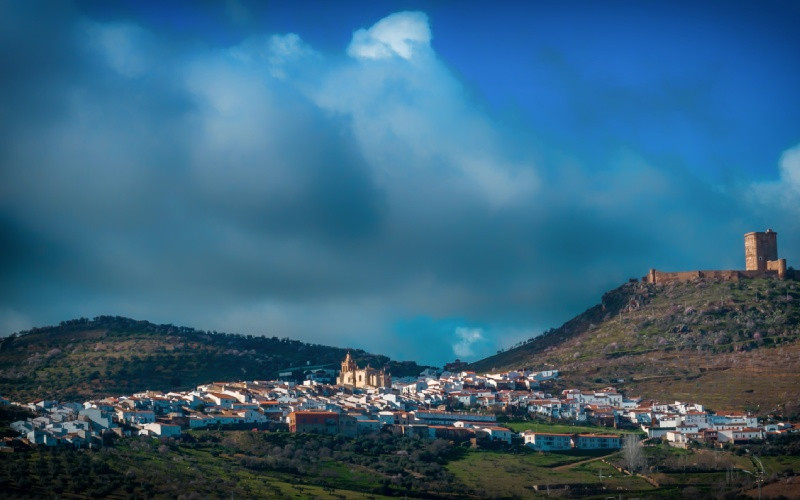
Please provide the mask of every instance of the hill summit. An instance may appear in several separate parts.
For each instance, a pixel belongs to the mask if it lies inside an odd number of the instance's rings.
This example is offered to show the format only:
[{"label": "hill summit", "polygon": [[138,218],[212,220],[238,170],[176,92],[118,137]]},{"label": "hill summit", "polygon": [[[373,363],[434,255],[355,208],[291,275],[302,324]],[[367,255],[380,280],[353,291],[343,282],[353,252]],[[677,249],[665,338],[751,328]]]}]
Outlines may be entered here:
[{"label": "hill summit", "polygon": [[277,379],[280,372],[311,365],[336,367],[349,351],[359,363],[385,368],[396,376],[416,375],[424,369],[413,362],[394,362],[386,356],[371,354],[359,349],[348,349],[305,343],[287,338],[269,337],[212,332],[165,324],[160,325],[118,316],[101,316],[90,320],[85,318],[61,322],[58,326],[36,328],[0,339],[0,394],[12,400],[27,401],[43,398],[65,400],[133,393],[149,389],[167,391],[194,387],[198,384],[221,380],[262,379]]},{"label": "hill summit", "polygon": [[761,413],[800,414],[800,281],[759,278],[732,281],[698,278],[691,281],[676,280],[663,283],[629,282],[605,294],[600,303],[562,325],[517,347],[471,364],[470,368],[480,371],[528,366],[559,369],[565,385],[599,388],[613,385],[629,394],[668,401],[677,399],[695,401],[716,409],[747,409]]}]

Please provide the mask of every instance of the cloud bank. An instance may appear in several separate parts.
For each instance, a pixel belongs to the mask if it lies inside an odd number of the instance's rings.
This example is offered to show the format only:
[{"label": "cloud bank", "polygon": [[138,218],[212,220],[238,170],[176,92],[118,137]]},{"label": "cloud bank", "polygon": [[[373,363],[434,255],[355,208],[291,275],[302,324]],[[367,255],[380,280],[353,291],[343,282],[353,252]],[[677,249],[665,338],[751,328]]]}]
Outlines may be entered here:
[{"label": "cloud bank", "polygon": [[355,32],[347,51],[352,58],[372,60],[399,57],[409,61],[417,52],[430,51],[431,32],[427,16],[421,12],[401,12],[387,16],[368,29],[360,29]]},{"label": "cloud bank", "polygon": [[363,348],[401,358],[440,364],[454,357],[477,359],[558,324],[596,302],[603,291],[652,268],[740,268],[741,233],[773,226],[780,232],[800,234],[793,212],[773,197],[756,196],[759,190],[777,190],[786,201],[800,190],[800,148],[788,149],[781,158],[779,181],[711,185],[670,159],[646,157],[634,147],[616,146],[601,158],[553,147],[533,128],[493,110],[436,53],[429,16],[418,11],[391,14],[368,27],[356,27],[346,49],[315,48],[298,33],[252,33],[231,44],[176,43],[170,35],[133,20],[100,21],[66,7],[59,21],[41,21],[35,10],[4,4],[0,12],[19,21],[0,46],[0,60],[10,76],[0,81],[0,217],[1,253],[0,334],[79,316],[114,314],[217,330],[294,337],[306,341]]}]

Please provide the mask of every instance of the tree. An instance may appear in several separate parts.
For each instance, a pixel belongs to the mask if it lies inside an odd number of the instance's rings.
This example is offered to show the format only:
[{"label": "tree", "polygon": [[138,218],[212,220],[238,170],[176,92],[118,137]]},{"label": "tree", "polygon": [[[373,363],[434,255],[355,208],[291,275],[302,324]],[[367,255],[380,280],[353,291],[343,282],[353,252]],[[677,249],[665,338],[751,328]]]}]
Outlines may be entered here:
[{"label": "tree", "polygon": [[632,473],[645,470],[646,462],[641,444],[639,438],[636,434],[627,434],[624,439],[623,444],[623,453],[627,469]]}]

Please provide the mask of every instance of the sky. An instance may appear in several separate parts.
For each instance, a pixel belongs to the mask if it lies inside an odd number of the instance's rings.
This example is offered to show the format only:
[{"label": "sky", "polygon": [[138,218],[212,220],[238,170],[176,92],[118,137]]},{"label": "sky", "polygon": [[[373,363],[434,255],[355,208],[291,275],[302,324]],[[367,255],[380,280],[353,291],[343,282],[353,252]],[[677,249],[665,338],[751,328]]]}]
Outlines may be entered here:
[{"label": "sky", "polygon": [[598,303],[603,293],[649,270],[743,269],[743,233],[771,228],[778,232],[779,257],[800,268],[800,6],[797,2],[533,1],[529,2],[321,1],[274,2],[0,1],[0,335],[73,318],[118,315],[209,330],[283,337],[386,354],[396,359],[439,365],[454,359],[476,360],[535,336]]}]

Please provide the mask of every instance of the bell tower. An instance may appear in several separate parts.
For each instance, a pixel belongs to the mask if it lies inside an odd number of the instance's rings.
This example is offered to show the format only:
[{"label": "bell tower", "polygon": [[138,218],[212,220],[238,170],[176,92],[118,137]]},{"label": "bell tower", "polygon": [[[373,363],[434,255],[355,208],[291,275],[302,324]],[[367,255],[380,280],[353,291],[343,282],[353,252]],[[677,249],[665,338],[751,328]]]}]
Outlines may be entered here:
[{"label": "bell tower", "polygon": [[352,372],[356,371],[357,367],[356,363],[352,358],[349,352],[348,352],[345,358],[341,364],[341,372],[344,373]]}]

